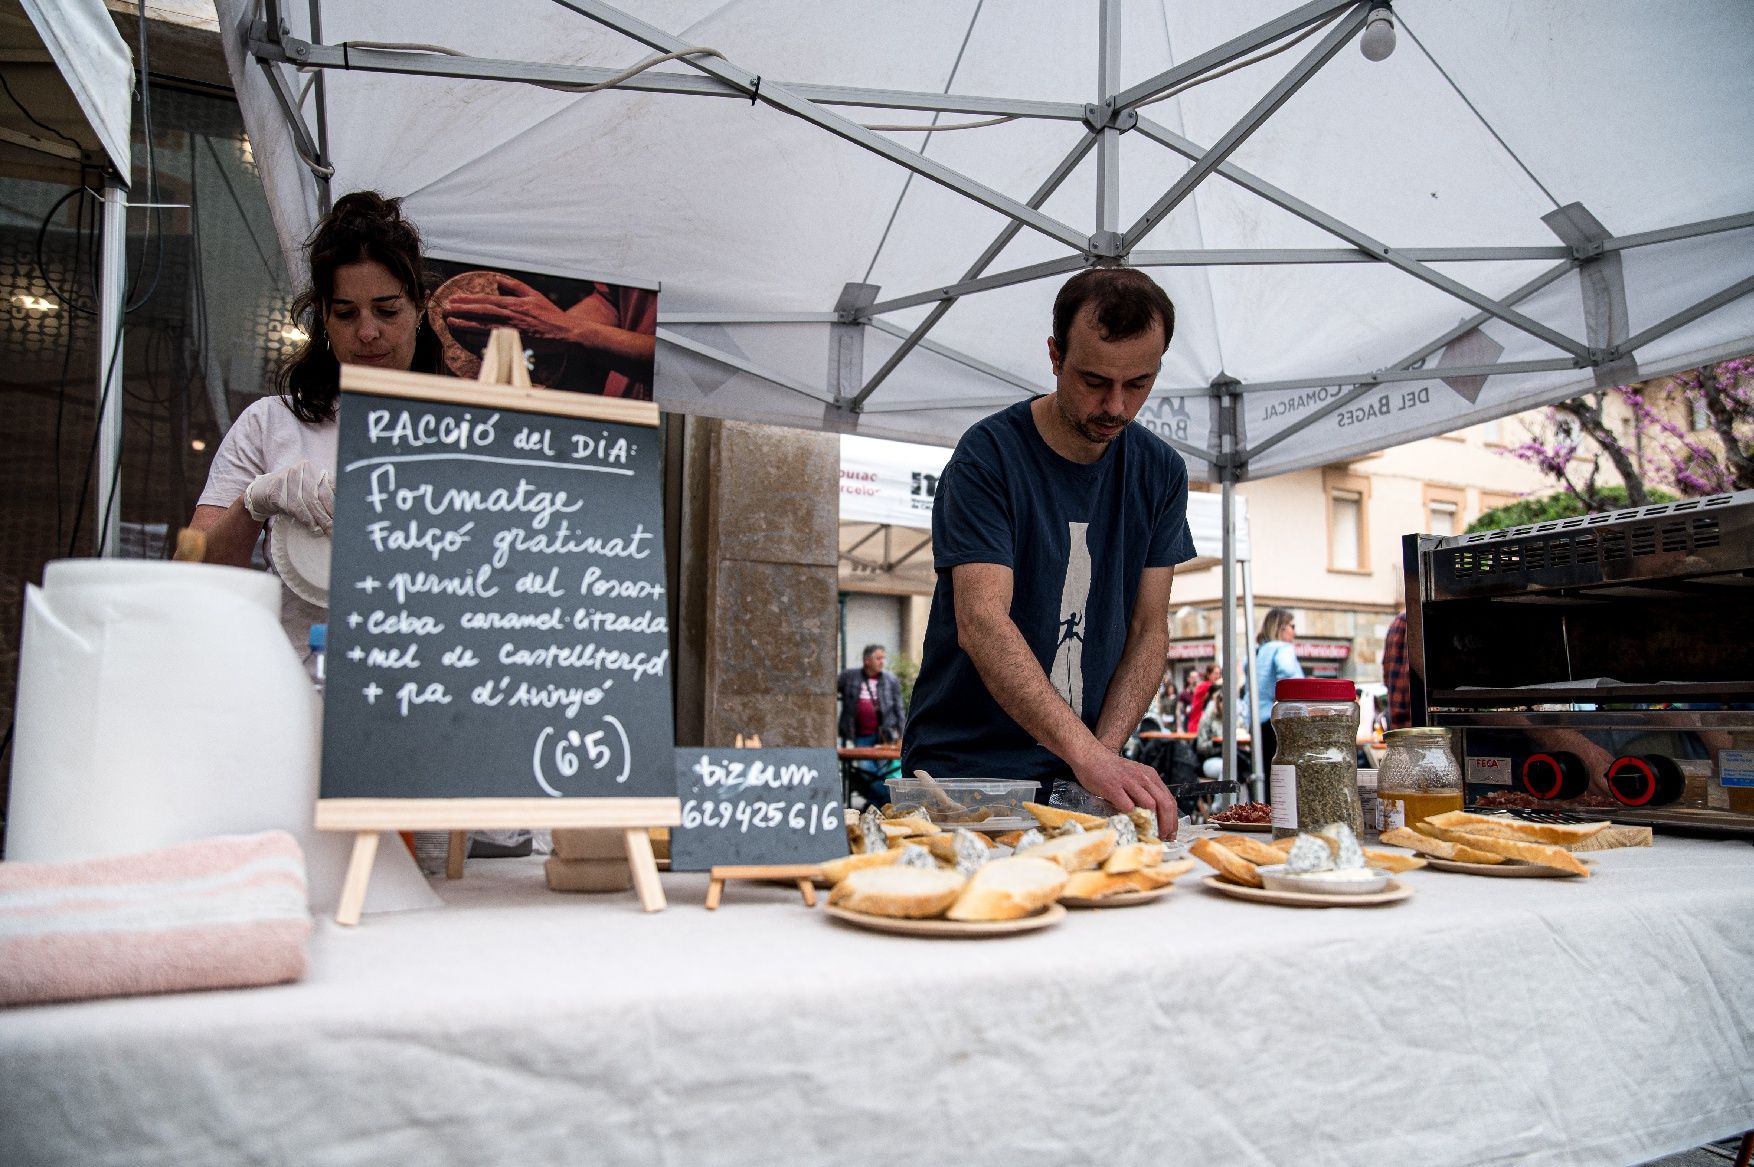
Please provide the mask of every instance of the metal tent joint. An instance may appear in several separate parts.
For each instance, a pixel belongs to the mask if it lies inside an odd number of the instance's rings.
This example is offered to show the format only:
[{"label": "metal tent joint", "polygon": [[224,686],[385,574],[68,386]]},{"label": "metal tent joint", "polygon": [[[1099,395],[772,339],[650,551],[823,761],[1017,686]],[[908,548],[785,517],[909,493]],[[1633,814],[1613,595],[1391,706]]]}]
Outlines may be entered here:
[{"label": "metal tent joint", "polygon": [[1136,109],[1116,106],[1112,98],[1100,104],[1093,103],[1084,105],[1083,122],[1092,133],[1099,133],[1105,130],[1124,132],[1137,128],[1139,117]]}]

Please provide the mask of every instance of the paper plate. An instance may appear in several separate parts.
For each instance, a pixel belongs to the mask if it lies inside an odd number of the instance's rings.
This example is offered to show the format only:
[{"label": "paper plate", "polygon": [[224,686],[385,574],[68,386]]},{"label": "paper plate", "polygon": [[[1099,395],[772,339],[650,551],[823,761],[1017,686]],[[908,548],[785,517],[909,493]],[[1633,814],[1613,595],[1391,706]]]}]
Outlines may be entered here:
[{"label": "paper plate", "polygon": [[[1427,865],[1435,870],[1509,878],[1581,878],[1577,873],[1527,862],[1508,859],[1502,864],[1487,864],[1450,860],[1427,856]],[[1588,865],[1589,861],[1580,857],[1580,861]]]},{"label": "paper plate", "polygon": [[1058,902],[1066,907],[1084,909],[1122,908],[1142,905],[1162,899],[1174,890],[1174,884],[1169,884],[1162,887],[1145,891],[1129,891],[1098,898],[1062,896]]},{"label": "paper plate", "polygon": [[1030,916],[1019,919],[1000,921],[955,921],[944,919],[909,919],[886,917],[851,911],[835,905],[826,905],[824,911],[833,919],[865,929],[893,934],[933,938],[980,938],[1016,934],[1050,927],[1066,917],[1068,911],[1056,902]]},{"label": "paper plate", "polygon": [[328,607],[332,541],[328,535],[314,533],[301,523],[288,519],[274,523],[270,545],[270,559],[285,584],[295,595],[309,603],[324,608]]},{"label": "paper plate", "polygon": [[1383,891],[1359,895],[1305,893],[1274,891],[1232,883],[1215,875],[1202,878],[1202,884],[1211,890],[1234,898],[1282,906],[1322,908],[1371,906],[1392,903],[1407,899],[1412,895],[1412,889],[1391,879]]}]

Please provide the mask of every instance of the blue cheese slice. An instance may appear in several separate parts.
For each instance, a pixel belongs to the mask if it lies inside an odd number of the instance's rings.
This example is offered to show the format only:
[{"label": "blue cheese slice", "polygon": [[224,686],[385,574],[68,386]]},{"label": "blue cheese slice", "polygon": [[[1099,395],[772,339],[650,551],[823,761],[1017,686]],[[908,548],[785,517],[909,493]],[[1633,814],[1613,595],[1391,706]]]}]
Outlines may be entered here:
[{"label": "blue cheese slice", "polygon": [[985,843],[971,832],[965,829],[957,829],[952,840],[954,859],[954,869],[959,874],[969,879],[988,859],[989,849]]},{"label": "blue cheese slice", "polygon": [[1058,827],[1053,829],[1049,833],[1050,837],[1059,837],[1072,834],[1085,832],[1084,826],[1075,820],[1068,819]]},{"label": "blue cheese slice", "polygon": [[1332,870],[1334,865],[1329,848],[1323,840],[1315,836],[1306,834],[1297,836],[1288,855],[1285,866],[1286,873],[1297,875]]},{"label": "blue cheese slice", "polygon": [[889,849],[888,839],[883,829],[883,819],[878,807],[868,806],[859,817],[862,847],[864,853],[880,852]]},{"label": "blue cheese slice", "polygon": [[1014,845],[1013,849],[1014,853],[1021,853],[1031,847],[1037,846],[1046,841],[1046,838],[1039,829],[1032,828],[1023,832]]},{"label": "blue cheese slice", "polygon": [[1130,816],[1123,814],[1116,814],[1107,819],[1107,826],[1115,831],[1117,836],[1116,848],[1133,845],[1139,842],[1138,826]]},{"label": "blue cheese slice", "polygon": [[912,844],[904,844],[900,849],[900,856],[896,862],[896,866],[917,868],[925,870],[937,870],[938,865],[926,848]]},{"label": "blue cheese slice", "polygon": [[1334,858],[1334,867],[1338,870],[1354,870],[1366,867],[1367,863],[1361,847],[1347,823],[1336,823],[1324,828],[1322,832],[1337,842],[1337,853]]}]

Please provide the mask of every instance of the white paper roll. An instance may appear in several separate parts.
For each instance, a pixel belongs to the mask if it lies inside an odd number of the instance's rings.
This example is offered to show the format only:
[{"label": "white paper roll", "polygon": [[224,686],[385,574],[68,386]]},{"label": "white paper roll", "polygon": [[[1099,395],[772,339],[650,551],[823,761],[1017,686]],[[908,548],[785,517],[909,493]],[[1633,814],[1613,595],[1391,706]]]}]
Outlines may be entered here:
[{"label": "white paper roll", "polygon": [[[47,565],[42,588],[26,587],[6,856],[10,860],[74,860],[124,854],[217,835],[283,829],[297,837],[306,855],[311,907],[320,914],[336,907],[353,836],[315,831],[312,818],[319,785],[321,703],[279,625],[280,581],[262,572],[212,565],[130,560],[63,560]],[[380,847],[364,910],[390,911],[441,905],[404,847]]]}]

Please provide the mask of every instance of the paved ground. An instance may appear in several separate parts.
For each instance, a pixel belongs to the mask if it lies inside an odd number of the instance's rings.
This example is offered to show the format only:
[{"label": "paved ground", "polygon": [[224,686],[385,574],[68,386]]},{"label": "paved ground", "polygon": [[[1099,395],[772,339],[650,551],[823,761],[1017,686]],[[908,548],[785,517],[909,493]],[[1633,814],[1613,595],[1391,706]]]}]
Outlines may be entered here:
[{"label": "paved ground", "polygon": [[1724,1167],[1733,1161],[1740,1138],[1727,1140],[1691,1151],[1646,1163],[1643,1167]]}]

